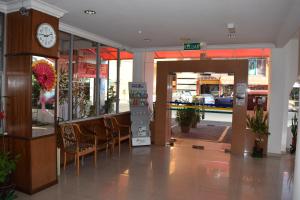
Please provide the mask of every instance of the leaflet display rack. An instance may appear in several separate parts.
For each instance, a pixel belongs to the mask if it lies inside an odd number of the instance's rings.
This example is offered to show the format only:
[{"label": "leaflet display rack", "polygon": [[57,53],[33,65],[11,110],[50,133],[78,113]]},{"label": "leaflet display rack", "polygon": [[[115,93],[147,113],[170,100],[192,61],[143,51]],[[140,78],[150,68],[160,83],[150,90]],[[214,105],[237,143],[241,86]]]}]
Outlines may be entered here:
[{"label": "leaflet display rack", "polygon": [[150,145],[151,143],[151,138],[150,140],[151,135],[149,126],[150,124],[150,111],[149,111],[147,98],[148,98],[146,83],[142,82],[130,82],[129,85],[129,98],[130,102],[131,120],[132,142],[132,146],[139,146]]}]

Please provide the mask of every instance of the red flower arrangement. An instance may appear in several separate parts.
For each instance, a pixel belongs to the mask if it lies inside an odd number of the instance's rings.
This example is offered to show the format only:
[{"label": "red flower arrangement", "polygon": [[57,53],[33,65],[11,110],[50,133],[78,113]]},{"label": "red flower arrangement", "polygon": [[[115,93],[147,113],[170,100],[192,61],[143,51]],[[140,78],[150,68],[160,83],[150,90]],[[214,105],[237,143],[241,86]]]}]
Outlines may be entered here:
[{"label": "red flower arrangement", "polygon": [[32,65],[32,70],[35,77],[37,81],[40,85],[43,90],[49,91],[53,89],[55,87],[56,83],[56,72],[52,64],[45,60],[38,60],[40,61],[35,61]]}]

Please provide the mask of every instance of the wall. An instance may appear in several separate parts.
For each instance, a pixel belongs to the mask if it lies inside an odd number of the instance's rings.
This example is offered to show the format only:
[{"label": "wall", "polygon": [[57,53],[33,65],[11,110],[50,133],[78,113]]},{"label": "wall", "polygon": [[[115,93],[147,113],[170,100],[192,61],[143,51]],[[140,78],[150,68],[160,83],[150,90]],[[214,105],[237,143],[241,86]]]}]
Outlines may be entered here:
[{"label": "wall", "polygon": [[153,99],[153,88],[154,68],[154,52],[142,52],[138,51],[140,52],[134,52],[133,69],[133,81],[136,82],[146,82],[147,86],[148,98],[149,107],[152,111]]},{"label": "wall", "polygon": [[268,146],[268,153],[280,154],[281,152],[286,150],[287,132],[288,106],[289,95],[294,83],[297,79],[298,69],[298,39],[295,38],[290,40],[283,48],[272,48],[271,64],[270,87],[269,110],[269,130],[271,134],[269,137]]}]

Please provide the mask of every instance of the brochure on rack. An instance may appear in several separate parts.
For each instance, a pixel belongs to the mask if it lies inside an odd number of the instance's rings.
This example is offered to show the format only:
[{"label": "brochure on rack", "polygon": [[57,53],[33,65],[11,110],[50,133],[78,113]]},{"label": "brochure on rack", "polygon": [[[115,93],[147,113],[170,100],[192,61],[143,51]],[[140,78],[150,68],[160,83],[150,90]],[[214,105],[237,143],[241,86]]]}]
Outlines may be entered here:
[{"label": "brochure on rack", "polygon": [[139,146],[150,145],[151,143],[150,123],[150,119],[151,113],[150,113],[147,100],[148,98],[146,83],[142,82],[130,82],[129,85],[129,99],[130,103],[131,119],[132,141],[132,145],[135,146]]}]

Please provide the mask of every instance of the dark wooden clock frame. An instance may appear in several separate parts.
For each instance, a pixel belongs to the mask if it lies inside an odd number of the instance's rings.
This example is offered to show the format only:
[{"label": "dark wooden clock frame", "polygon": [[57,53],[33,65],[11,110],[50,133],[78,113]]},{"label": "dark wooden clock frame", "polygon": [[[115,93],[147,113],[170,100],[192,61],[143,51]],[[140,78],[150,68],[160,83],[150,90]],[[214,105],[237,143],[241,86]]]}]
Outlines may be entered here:
[{"label": "dark wooden clock frame", "polygon": [[[32,88],[31,83],[32,69],[32,56],[41,56],[56,59],[58,58],[58,48],[59,44],[58,35],[58,29],[59,19],[41,12],[31,9],[28,16],[22,16],[19,12],[15,12],[7,14],[7,29],[6,79],[6,130],[8,133],[6,140],[8,150],[21,156],[17,164],[17,168],[14,179],[18,190],[31,194],[57,183],[56,162],[56,137],[55,133],[42,137],[32,138]],[[57,40],[55,45],[51,48],[45,48],[40,45],[36,37],[36,33],[38,26],[42,23],[48,23],[53,27],[57,34]]]}]

